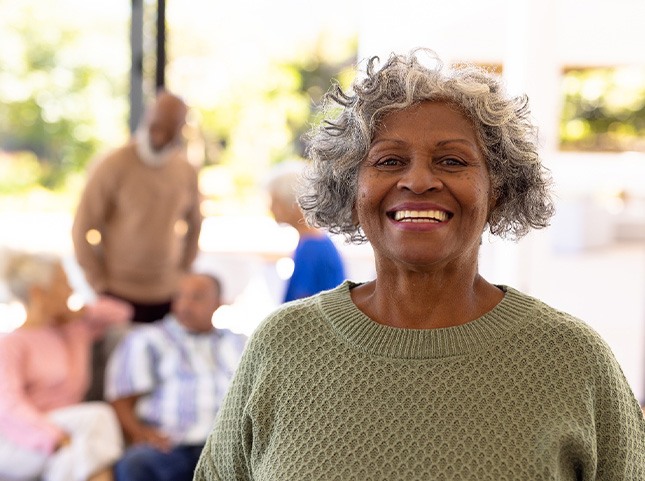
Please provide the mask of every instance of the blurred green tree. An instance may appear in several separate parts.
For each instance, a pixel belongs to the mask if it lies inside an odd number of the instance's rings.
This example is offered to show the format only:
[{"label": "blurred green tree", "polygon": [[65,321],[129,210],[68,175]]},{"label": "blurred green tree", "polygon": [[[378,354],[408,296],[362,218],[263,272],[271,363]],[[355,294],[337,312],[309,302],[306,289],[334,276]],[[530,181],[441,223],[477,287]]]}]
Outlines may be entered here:
[{"label": "blurred green tree", "polygon": [[36,157],[40,168],[24,170],[24,156],[14,156],[16,168],[33,176],[32,182],[16,183],[7,178],[0,180],[0,189],[14,191],[21,186],[26,190],[35,183],[50,189],[63,188],[70,174],[81,171],[96,151],[115,139],[122,139],[126,133],[124,120],[127,110],[127,84],[128,52],[127,24],[117,10],[112,9],[108,15],[70,3],[64,9],[56,2],[20,1],[0,0],[0,43],[3,47],[0,51],[0,149],[6,152],[32,152]]},{"label": "blurred green tree", "polygon": [[645,68],[641,66],[623,66],[619,67],[587,68],[571,69],[566,72],[563,79],[563,107],[560,128],[562,150],[613,151],[645,151]]},{"label": "blurred green tree", "polygon": [[[128,36],[129,10],[108,5],[88,5],[80,0],[65,0],[64,5],[27,0],[19,2],[0,0],[0,97],[0,150],[11,154],[0,157],[0,169],[7,174],[0,181],[0,193],[15,193],[39,186],[76,195],[88,163],[99,153],[123,142],[127,136],[129,62],[130,58]],[[265,167],[290,157],[302,155],[304,148],[300,137],[315,120],[314,106],[335,77],[343,82],[343,69],[355,61],[357,38],[333,36],[334,51],[329,49],[330,40],[322,32],[313,45],[304,42],[292,51],[276,53],[274,58],[260,66],[248,65],[254,72],[241,79],[229,77],[225,90],[213,103],[202,103],[199,98],[190,98],[195,85],[208,83],[200,76],[170,79],[170,88],[187,97],[195,115],[193,124],[203,148],[197,163],[204,166],[225,166],[230,175],[231,186],[214,196],[218,201],[231,196],[231,202],[238,204],[257,188],[257,182]],[[191,30],[183,33],[171,22],[168,26],[169,55],[168,71],[177,65],[180,72],[194,49],[202,53],[199,63],[206,66],[217,63],[209,46],[210,27],[202,32],[190,25]],[[153,33],[145,31],[144,48],[154,50]],[[147,24],[153,24],[154,7],[146,6]],[[147,55],[143,73],[149,76],[152,68]]]},{"label": "blurred green tree", "polygon": [[[207,174],[212,169],[217,170],[220,180],[213,189],[205,186],[206,195],[221,206],[212,213],[223,213],[227,211],[226,203],[233,202],[238,213],[246,203],[255,202],[261,178],[271,166],[282,161],[303,156],[306,148],[302,136],[318,120],[317,104],[333,82],[338,82],[347,88],[354,75],[352,67],[356,61],[357,44],[356,37],[336,38],[336,43],[344,43],[344,48],[329,53],[323,48],[325,36],[321,35],[316,44],[302,52],[276,59],[257,71],[253,76],[243,77],[232,83],[224,95],[211,105],[205,104],[193,106],[199,116],[199,123],[204,143],[204,157],[202,170],[204,177],[215,178]],[[221,177],[228,177],[228,188],[222,188]],[[258,208],[251,204],[251,209]]]}]

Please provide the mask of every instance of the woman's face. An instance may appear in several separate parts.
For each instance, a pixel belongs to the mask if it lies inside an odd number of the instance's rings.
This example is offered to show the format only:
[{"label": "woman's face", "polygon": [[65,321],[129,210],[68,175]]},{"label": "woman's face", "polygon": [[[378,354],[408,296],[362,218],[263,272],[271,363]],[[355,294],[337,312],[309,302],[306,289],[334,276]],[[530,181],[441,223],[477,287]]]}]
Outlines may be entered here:
[{"label": "woman's face", "polygon": [[372,142],[369,152],[359,168],[357,201],[354,208],[358,221],[373,247],[379,263],[389,262],[395,265],[418,269],[454,266],[464,262],[471,266],[476,265],[480,239],[494,201],[491,194],[491,184],[486,162],[478,144],[475,131],[469,120],[454,106],[447,102],[426,102],[386,115]]}]

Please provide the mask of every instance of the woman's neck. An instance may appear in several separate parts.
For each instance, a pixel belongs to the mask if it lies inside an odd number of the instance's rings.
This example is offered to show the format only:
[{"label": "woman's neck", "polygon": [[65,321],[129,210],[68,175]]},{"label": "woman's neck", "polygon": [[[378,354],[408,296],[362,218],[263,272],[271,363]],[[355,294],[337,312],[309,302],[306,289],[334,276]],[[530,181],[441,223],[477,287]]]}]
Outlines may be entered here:
[{"label": "woman's neck", "polygon": [[376,280],[352,290],[352,298],[359,309],[376,322],[394,327],[416,329],[424,329],[450,327],[464,324],[480,317],[498,304],[503,297],[503,292],[476,273],[469,277],[453,277],[439,273],[414,273],[406,276],[395,276],[379,275]]},{"label": "woman's neck", "polygon": [[70,321],[73,313],[70,311],[69,315],[62,313],[53,313],[38,305],[30,305],[26,307],[26,316],[25,321],[21,327],[24,328],[36,328],[62,325]]},{"label": "woman's neck", "polygon": [[25,321],[20,328],[37,328],[49,326],[54,322],[51,316],[47,316],[43,310],[33,306],[29,306],[26,310],[26,316]]}]

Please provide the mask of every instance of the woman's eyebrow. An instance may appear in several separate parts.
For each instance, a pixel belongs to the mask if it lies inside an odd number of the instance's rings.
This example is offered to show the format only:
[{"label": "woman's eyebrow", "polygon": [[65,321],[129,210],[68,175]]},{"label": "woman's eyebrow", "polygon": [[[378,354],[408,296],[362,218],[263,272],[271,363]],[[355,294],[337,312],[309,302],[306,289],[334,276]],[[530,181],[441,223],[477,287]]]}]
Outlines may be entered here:
[{"label": "woman's eyebrow", "polygon": [[471,148],[477,148],[477,145],[475,144],[471,141],[467,139],[463,138],[457,138],[453,139],[448,139],[439,141],[436,145],[439,146],[444,146],[452,143],[456,143],[463,144]]},{"label": "woman's eyebrow", "polygon": [[385,137],[387,138],[379,138],[373,141],[371,144],[370,148],[375,146],[380,143],[385,143],[387,142],[392,143],[403,144],[407,143],[403,140],[395,138],[389,138]]}]

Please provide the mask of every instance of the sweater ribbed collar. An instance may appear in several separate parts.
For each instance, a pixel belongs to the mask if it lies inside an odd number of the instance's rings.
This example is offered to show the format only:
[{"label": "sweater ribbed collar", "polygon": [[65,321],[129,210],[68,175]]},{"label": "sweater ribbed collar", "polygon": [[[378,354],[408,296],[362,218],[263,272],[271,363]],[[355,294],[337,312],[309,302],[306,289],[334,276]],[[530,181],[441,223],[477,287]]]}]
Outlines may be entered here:
[{"label": "sweater ribbed collar", "polygon": [[320,296],[319,300],[323,313],[334,330],[351,345],[369,354],[391,358],[420,359],[438,358],[468,354],[489,347],[511,333],[519,325],[526,320],[528,312],[535,307],[536,300],[508,286],[498,285],[505,293],[504,298],[490,311],[479,318],[460,326],[432,329],[408,329],[391,327],[377,323],[365,315],[353,302],[350,295],[350,289],[360,284],[346,281],[338,287]]}]

